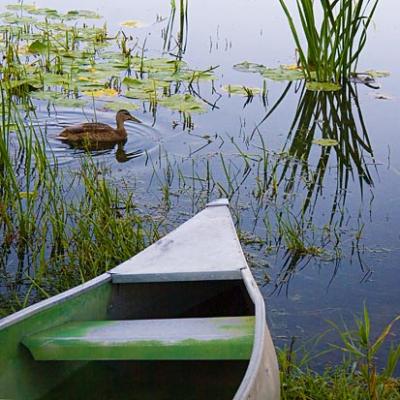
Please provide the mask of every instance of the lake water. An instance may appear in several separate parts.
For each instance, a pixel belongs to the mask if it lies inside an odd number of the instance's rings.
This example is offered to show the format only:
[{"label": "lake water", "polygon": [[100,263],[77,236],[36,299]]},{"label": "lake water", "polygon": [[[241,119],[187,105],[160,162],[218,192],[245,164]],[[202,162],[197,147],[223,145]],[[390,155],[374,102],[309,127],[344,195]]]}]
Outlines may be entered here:
[{"label": "lake water", "polygon": [[[244,61],[262,64],[272,68],[295,62],[294,44],[287,23],[278,2],[259,0],[191,1],[188,6],[186,44],[182,58],[192,68],[203,70],[215,67],[216,80],[179,88],[181,93],[190,91],[203,100],[206,112],[192,115],[188,125],[180,114],[159,106],[156,113],[150,112],[148,104],[135,100],[140,107],[134,114],[144,123],[138,126],[129,125],[129,138],[123,149],[106,149],[93,154],[111,170],[113,179],[135,189],[135,201],[143,211],[169,221],[169,229],[180,224],[215,198],[228,196],[244,248],[266,301],[270,328],[277,344],[287,343],[291,337],[311,338],[328,329],[327,320],[352,322],[354,314],[360,314],[364,303],[368,306],[375,333],[399,313],[400,199],[400,115],[399,111],[400,81],[400,53],[395,49],[400,29],[397,13],[399,6],[394,0],[380,2],[358,70],[390,71],[390,76],[376,79],[377,89],[353,83],[338,93],[306,93],[301,82],[288,83],[265,80],[267,96],[257,94],[251,98],[228,94],[223,88],[226,84],[263,88],[264,80],[260,74],[236,71],[233,66]],[[145,42],[145,55],[149,57],[172,56],[178,51],[172,40],[169,51],[163,50],[165,31],[170,11],[169,1],[151,0],[140,2],[87,0],[84,7],[104,15],[110,32],[118,32],[122,21],[133,19],[142,21],[145,27],[123,30],[138,38],[139,47]],[[48,109],[44,102],[38,102],[38,123],[46,128],[49,147],[65,170],[77,168],[81,152],[57,141],[55,137],[62,127],[91,118],[94,107],[86,107],[84,116],[81,109]],[[82,7],[79,1],[60,2],[37,0],[39,7],[56,7],[62,11]],[[315,250],[315,255],[290,250],[290,232]],[[337,146],[325,147],[311,142],[326,135],[339,141]],[[115,113],[98,110],[95,116],[100,121],[113,124]],[[176,18],[173,38],[179,23]],[[0,1],[1,8],[8,2]]]}]

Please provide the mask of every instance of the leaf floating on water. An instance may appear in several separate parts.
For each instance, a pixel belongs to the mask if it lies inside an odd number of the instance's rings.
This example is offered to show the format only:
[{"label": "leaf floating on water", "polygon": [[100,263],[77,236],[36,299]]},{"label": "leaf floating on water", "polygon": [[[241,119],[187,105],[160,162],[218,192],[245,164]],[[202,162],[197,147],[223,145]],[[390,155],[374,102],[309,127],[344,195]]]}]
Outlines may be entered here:
[{"label": "leaf floating on water", "polygon": [[17,4],[12,4],[6,5],[6,9],[11,10],[21,10],[28,11],[34,10],[38,7],[35,6],[35,4],[30,4],[21,3]]},{"label": "leaf floating on water", "polygon": [[161,100],[159,102],[162,106],[178,111],[185,113],[190,113],[194,112],[199,113],[205,112],[205,108],[203,103],[198,100],[193,96],[189,94],[176,94]]},{"label": "leaf floating on water", "polygon": [[261,64],[251,63],[253,62],[244,61],[244,62],[234,65],[233,68],[238,71],[243,72],[259,73],[263,73],[263,71],[267,68],[263,65]]},{"label": "leaf floating on water", "polygon": [[323,139],[314,139],[312,143],[320,146],[325,147],[337,146],[339,143],[337,140],[333,139],[325,139],[321,138]]},{"label": "leaf floating on water", "polygon": [[89,91],[83,91],[82,94],[92,97],[113,97],[118,95],[118,92],[114,89],[110,88],[106,88],[104,89],[95,90]]},{"label": "leaf floating on water", "polygon": [[162,71],[177,72],[186,67],[186,62],[174,59],[160,58],[141,59],[143,58],[137,56],[132,58],[132,62],[135,70],[145,72],[160,72]]},{"label": "leaf floating on water", "polygon": [[57,106],[63,107],[74,108],[80,108],[86,105],[87,103],[86,101],[82,99],[66,98],[56,98],[58,99],[54,99],[53,103]]},{"label": "leaf floating on water", "polygon": [[60,19],[61,17],[57,10],[56,9],[46,8],[35,8],[27,11],[30,14],[44,16],[47,18],[54,19]]},{"label": "leaf floating on water", "polygon": [[261,93],[261,89],[253,87],[247,87],[243,85],[226,85],[222,87],[222,89],[230,94],[236,95],[240,95],[244,96],[251,97],[257,94]]},{"label": "leaf floating on water", "polygon": [[36,40],[29,45],[28,50],[30,53],[35,54],[44,54],[47,52],[48,48],[48,47],[46,44],[39,40]]},{"label": "leaf floating on water", "polygon": [[329,82],[307,82],[306,87],[308,90],[313,91],[337,91],[341,89],[341,85],[335,83]]},{"label": "leaf floating on water", "polygon": [[62,17],[68,20],[79,19],[79,18],[90,19],[100,19],[101,15],[93,11],[87,10],[71,10],[64,14],[63,13]]},{"label": "leaf floating on water", "polygon": [[369,75],[372,78],[382,78],[391,76],[389,71],[380,71],[372,70],[368,70],[363,73],[360,74],[365,74]]},{"label": "leaf floating on water", "polygon": [[32,93],[31,96],[32,97],[39,100],[45,100],[49,101],[50,100],[54,100],[58,98],[62,97],[62,94],[58,92],[48,91],[36,91]]},{"label": "leaf floating on water", "polygon": [[110,111],[119,111],[120,109],[135,110],[139,108],[137,104],[129,102],[118,101],[115,101],[111,102],[106,102],[101,104],[101,108]]},{"label": "leaf floating on water", "polygon": [[287,69],[281,66],[282,67],[274,68],[265,68],[265,69],[262,73],[262,75],[266,78],[276,81],[292,81],[304,79],[304,75],[303,71],[296,68],[297,69]]},{"label": "leaf floating on water", "polygon": [[130,28],[141,28],[146,26],[147,25],[138,20],[127,20],[122,22],[119,24],[123,27]]}]

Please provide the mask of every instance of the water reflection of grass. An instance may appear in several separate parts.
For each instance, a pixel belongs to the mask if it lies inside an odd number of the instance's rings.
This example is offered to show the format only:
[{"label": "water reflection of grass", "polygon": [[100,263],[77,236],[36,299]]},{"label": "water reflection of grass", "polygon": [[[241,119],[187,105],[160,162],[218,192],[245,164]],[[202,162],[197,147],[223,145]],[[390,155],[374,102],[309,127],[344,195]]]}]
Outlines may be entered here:
[{"label": "water reflection of grass", "polygon": [[[224,196],[230,199],[238,225],[247,246],[261,246],[270,254],[277,253],[281,270],[275,281],[277,291],[288,284],[291,278],[315,257],[335,263],[334,273],[336,273],[342,254],[342,236],[346,234],[347,215],[346,210],[347,193],[354,187],[354,182],[358,186],[362,202],[365,188],[373,185],[370,162],[374,157],[355,87],[347,84],[338,92],[308,92],[303,85],[300,91],[298,104],[289,128],[286,141],[279,152],[272,151],[266,144],[264,131],[272,113],[284,104],[285,96],[289,94],[292,85],[288,85],[283,94],[249,136],[243,130],[241,136],[209,137],[187,158],[175,158],[162,153],[153,164],[153,175],[158,177],[158,182],[162,187],[162,201],[170,207],[176,197],[181,203],[185,197],[190,203],[193,210],[203,207],[206,202],[217,196]],[[360,238],[356,233],[350,240],[357,251],[362,269]],[[321,223],[319,208],[323,205],[329,211],[325,222]],[[361,217],[357,221],[357,227],[364,225]],[[220,151],[216,150],[216,142],[221,142]],[[318,215],[318,227],[314,222],[314,215]]]}]

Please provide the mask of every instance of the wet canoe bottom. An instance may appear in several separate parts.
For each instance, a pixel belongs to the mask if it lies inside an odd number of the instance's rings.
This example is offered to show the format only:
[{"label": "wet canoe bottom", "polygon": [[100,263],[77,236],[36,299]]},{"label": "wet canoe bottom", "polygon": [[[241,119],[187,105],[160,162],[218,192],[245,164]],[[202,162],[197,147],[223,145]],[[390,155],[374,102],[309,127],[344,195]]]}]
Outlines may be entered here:
[{"label": "wet canoe bottom", "polygon": [[93,361],[78,370],[61,384],[46,395],[40,400],[61,400],[65,399],[84,400],[92,399],[101,400],[154,400],[158,399],[169,400],[232,399],[244,376],[248,363],[247,361],[159,361],[155,362],[141,361]]}]

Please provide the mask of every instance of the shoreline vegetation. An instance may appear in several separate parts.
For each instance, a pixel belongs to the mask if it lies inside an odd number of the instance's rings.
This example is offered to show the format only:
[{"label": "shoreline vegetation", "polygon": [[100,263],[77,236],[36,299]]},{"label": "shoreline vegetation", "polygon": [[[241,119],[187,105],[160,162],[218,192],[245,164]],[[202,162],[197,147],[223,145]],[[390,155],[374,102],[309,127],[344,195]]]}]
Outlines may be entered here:
[{"label": "shoreline vegetation", "polygon": [[[400,345],[395,345],[391,342],[388,352],[385,356],[385,366],[379,370],[376,363],[379,352],[386,341],[390,342],[394,335],[393,330],[394,325],[400,321],[400,314],[387,324],[376,338],[372,338],[370,317],[366,305],[361,318],[355,318],[355,328],[351,329],[329,322],[333,331],[340,337],[339,344],[325,345],[326,349],[313,355],[313,351],[307,350],[308,346],[303,343],[296,349],[294,338],[289,345],[278,350],[278,359],[280,367],[281,387],[281,398],[285,400],[298,400],[302,399],[323,400],[343,400],[347,399],[356,400],[391,400],[400,399],[400,380],[396,374],[400,357]],[[318,362],[319,358],[333,353],[341,355],[341,361],[334,363],[325,363],[323,368],[313,369],[312,365]],[[311,346],[325,341],[325,333],[311,342]]]}]

